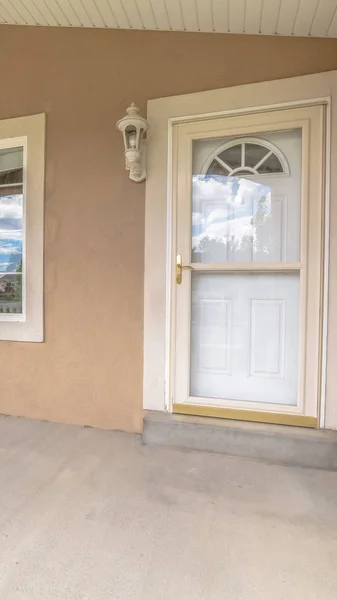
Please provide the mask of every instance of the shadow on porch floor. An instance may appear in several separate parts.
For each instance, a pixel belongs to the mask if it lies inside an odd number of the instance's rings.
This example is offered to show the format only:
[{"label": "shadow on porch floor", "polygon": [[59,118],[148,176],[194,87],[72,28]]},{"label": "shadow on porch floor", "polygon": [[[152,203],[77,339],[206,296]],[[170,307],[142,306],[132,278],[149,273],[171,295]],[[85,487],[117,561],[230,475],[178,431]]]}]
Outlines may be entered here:
[{"label": "shadow on porch floor", "polygon": [[0,598],[14,600],[107,600],[271,600],[332,600],[337,588],[337,473],[278,466],[198,452],[185,452],[168,448],[143,446],[139,437],[127,434],[6,417],[1,417],[0,426]]}]

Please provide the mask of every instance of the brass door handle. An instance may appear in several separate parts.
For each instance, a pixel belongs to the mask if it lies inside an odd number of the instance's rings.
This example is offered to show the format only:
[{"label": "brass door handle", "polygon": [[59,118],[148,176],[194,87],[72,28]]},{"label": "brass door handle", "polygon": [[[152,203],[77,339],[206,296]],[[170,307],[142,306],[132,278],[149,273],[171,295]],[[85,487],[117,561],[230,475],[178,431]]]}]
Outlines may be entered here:
[{"label": "brass door handle", "polygon": [[192,266],[188,265],[183,265],[182,262],[182,255],[178,254],[176,258],[176,282],[179,286],[182,282],[182,273],[183,269],[191,270],[192,271],[194,270]]}]

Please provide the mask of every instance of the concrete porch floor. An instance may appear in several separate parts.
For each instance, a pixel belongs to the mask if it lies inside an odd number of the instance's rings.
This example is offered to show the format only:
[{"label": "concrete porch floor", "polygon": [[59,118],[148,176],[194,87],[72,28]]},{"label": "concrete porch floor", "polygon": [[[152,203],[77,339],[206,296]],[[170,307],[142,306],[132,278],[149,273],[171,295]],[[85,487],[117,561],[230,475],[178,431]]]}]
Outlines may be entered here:
[{"label": "concrete porch floor", "polygon": [[143,446],[140,437],[134,435],[6,417],[0,417],[0,598],[6,600],[105,600],[109,598],[128,600],[331,600],[336,597],[337,581],[337,473],[272,465],[219,455]]}]

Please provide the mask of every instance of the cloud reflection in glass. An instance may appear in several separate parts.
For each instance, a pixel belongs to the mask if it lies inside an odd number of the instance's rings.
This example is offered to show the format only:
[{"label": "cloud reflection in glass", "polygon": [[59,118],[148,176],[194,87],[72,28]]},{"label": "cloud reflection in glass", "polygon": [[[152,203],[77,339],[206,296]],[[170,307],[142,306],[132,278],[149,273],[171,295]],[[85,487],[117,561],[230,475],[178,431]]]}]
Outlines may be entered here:
[{"label": "cloud reflection in glass", "polygon": [[215,175],[193,175],[192,230],[192,262],[206,263],[223,262],[265,262],[269,260],[270,249],[273,245],[272,200],[271,188],[258,182],[242,177]]}]

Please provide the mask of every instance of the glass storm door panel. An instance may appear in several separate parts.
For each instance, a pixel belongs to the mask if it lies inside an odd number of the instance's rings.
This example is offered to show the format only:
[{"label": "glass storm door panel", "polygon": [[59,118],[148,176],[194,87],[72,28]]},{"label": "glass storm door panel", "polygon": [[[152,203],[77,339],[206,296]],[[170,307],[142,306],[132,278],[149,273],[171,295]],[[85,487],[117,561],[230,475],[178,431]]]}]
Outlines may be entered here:
[{"label": "glass storm door panel", "polygon": [[[320,300],[318,289],[313,286],[320,281],[322,144],[322,107],[315,107],[190,124],[180,127],[176,134],[179,160],[176,173],[177,195],[177,252],[181,283],[176,284],[176,311],[174,393],[174,405],[183,413],[182,404],[194,407],[212,407],[306,416],[315,419],[317,415]],[[314,358],[314,376],[309,373],[308,357]],[[314,390],[309,391],[309,381],[315,384]],[[315,131],[317,144],[311,142]],[[316,171],[315,176],[311,171],[314,164]]]}]

